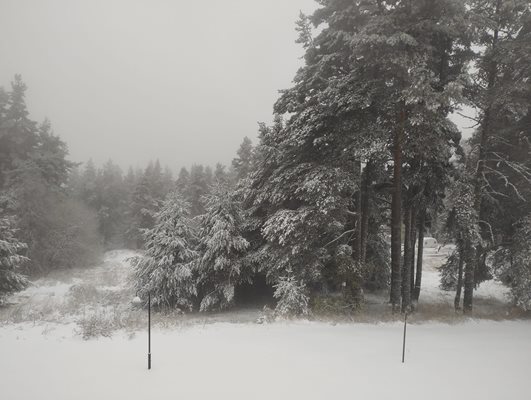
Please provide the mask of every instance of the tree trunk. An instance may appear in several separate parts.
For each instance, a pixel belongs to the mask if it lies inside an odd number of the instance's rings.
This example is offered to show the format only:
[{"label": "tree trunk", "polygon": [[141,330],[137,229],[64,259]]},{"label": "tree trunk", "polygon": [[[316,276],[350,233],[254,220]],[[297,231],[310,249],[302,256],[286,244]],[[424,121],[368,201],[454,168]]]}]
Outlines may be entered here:
[{"label": "tree trunk", "polygon": [[425,226],[425,222],[426,210],[422,209],[419,216],[418,231],[418,246],[416,274],[413,295],[413,301],[418,302],[420,294],[421,284],[422,279],[423,257],[423,247]]},{"label": "tree trunk", "polygon": [[465,264],[464,271],[464,283],[463,306],[463,313],[470,313],[472,310],[473,297],[473,293],[475,285],[474,277],[475,267],[475,251],[471,247],[469,243],[466,243],[463,256]]},{"label": "tree trunk", "polygon": [[357,262],[361,263],[362,255],[361,257],[362,237],[362,228],[361,224],[362,216],[362,164],[361,160],[358,161],[356,161],[356,168],[358,177],[359,187],[356,197],[355,203],[356,201],[355,233],[354,252]]},{"label": "tree trunk", "polygon": [[410,243],[411,248],[409,264],[410,264],[410,289],[412,298],[413,300],[413,293],[415,281],[415,247],[417,236],[417,218],[416,213],[412,208],[411,213],[411,221],[410,234],[411,238]]},{"label": "tree trunk", "polygon": [[405,229],[404,240],[403,268],[402,269],[402,312],[407,312],[410,310],[411,300],[411,290],[410,283],[411,263],[410,265],[412,251],[411,246],[411,215],[412,213],[411,208],[407,207],[404,211],[404,225]]},{"label": "tree trunk", "polygon": [[[481,128],[479,150],[477,165],[474,182],[474,208],[477,214],[477,226],[480,227],[480,217],[482,205],[482,182],[485,166],[488,142],[489,142],[493,98],[494,94],[493,91],[496,81],[498,69],[498,65],[494,58],[489,64],[487,68],[487,104],[485,108]],[[482,251],[481,245],[478,245],[473,248],[466,246],[470,253],[471,259],[468,254],[465,266],[463,310],[466,314],[472,312],[473,304],[473,292],[475,285],[475,279],[474,277]],[[496,26],[493,33],[492,45],[490,50],[494,51],[497,46],[499,31]],[[501,1],[497,0],[494,18],[495,22],[500,12]]]},{"label": "tree trunk", "polygon": [[372,175],[373,163],[370,161],[368,161],[365,168],[363,181],[362,188],[361,211],[362,212],[361,217],[361,263],[364,264],[366,260],[367,249],[368,235],[368,225],[370,213],[370,207],[369,203],[370,193],[369,194]]},{"label": "tree trunk", "polygon": [[458,311],[460,308],[461,294],[463,283],[463,270],[464,258],[462,250],[462,248],[460,245],[459,252],[458,277],[457,278],[456,293],[455,297],[454,304],[455,311]]},{"label": "tree trunk", "polygon": [[393,157],[394,161],[393,174],[393,186],[391,212],[391,281],[390,300],[394,313],[400,308],[401,293],[401,225],[402,203],[401,195],[402,183],[402,145],[404,133],[406,115],[404,102],[401,102],[399,113],[399,123],[394,135],[394,142]]}]

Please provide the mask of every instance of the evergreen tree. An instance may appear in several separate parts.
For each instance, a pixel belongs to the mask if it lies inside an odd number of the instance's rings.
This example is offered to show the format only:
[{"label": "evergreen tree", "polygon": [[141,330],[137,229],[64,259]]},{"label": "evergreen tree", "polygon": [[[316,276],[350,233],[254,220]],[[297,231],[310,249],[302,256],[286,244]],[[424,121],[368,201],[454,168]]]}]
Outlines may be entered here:
[{"label": "evergreen tree", "polygon": [[309,311],[309,298],[305,284],[298,282],[293,276],[289,275],[286,277],[281,277],[275,285],[275,289],[274,296],[279,299],[276,309],[277,314],[281,316],[302,315],[306,315]]},{"label": "evergreen tree", "polygon": [[249,245],[242,232],[242,219],[240,206],[232,197],[227,187],[216,185],[211,193],[205,197],[206,213],[199,217],[200,231],[200,237],[198,249],[200,256],[197,267],[198,283],[202,297],[200,308],[201,311],[209,310],[214,308],[223,309],[232,303],[234,295],[235,286],[247,278],[249,274],[245,269],[241,259]]},{"label": "evergreen tree", "polygon": [[23,289],[27,286],[28,282],[26,278],[20,271],[23,264],[29,260],[22,254],[27,248],[26,244],[17,239],[14,218],[6,213],[5,206],[7,200],[5,196],[1,196],[0,199],[0,288],[0,304],[7,295]]},{"label": "evergreen tree", "polygon": [[184,196],[186,196],[190,181],[190,175],[187,169],[183,167],[180,171],[178,177],[176,181],[176,189]]},{"label": "evergreen tree", "polygon": [[150,293],[153,305],[163,308],[178,308],[182,310],[192,310],[193,301],[197,293],[193,277],[193,267],[196,256],[195,245],[196,236],[194,226],[190,218],[190,206],[178,192],[172,192],[167,197],[160,210],[154,214],[155,223],[153,228],[143,230],[146,251],[145,255],[134,259],[134,287],[140,297],[145,301]]},{"label": "evergreen tree", "polygon": [[1,169],[0,190],[9,191],[14,198],[12,212],[17,216],[18,238],[27,244],[27,253],[29,260],[25,265],[26,271],[30,273],[52,269],[76,266],[94,261],[98,246],[92,224],[94,216],[75,200],[68,197],[67,181],[70,171],[75,164],[67,160],[68,153],[66,144],[52,132],[50,121],[45,120],[39,127],[30,118],[25,102],[26,87],[19,76],[16,76],[6,102],[5,91],[0,96],[0,164]]},{"label": "evergreen tree", "polygon": [[122,246],[124,242],[123,234],[125,230],[125,224],[124,216],[126,212],[126,200],[127,192],[123,181],[122,170],[110,160],[104,164],[98,178],[97,190],[99,199],[98,210],[100,226],[100,232],[103,236],[104,244],[107,248],[116,248]]},{"label": "evergreen tree", "polygon": [[[531,183],[531,171],[525,164],[529,157],[525,156],[521,160],[513,146],[529,133],[529,128],[522,131],[517,128],[518,135],[514,135],[514,129],[529,113],[529,72],[528,68],[531,57],[529,18],[531,6],[527,0],[470,0],[469,5],[470,20],[474,23],[475,33],[474,39],[477,45],[481,49],[476,60],[472,86],[468,97],[477,110],[479,127],[472,138],[473,150],[469,156],[468,164],[471,171],[476,219],[474,223],[480,231],[483,240],[469,246],[473,253],[472,262],[465,264],[464,293],[464,301],[463,308],[465,312],[472,312],[473,293],[476,283],[490,277],[487,263],[488,253],[499,245],[493,234],[493,222],[499,209],[506,210],[517,209],[528,203],[531,198],[525,199],[517,185],[523,183],[527,188]],[[511,215],[512,219],[504,217],[509,232],[522,215]]]},{"label": "evergreen tree", "polygon": [[236,173],[237,180],[243,179],[247,177],[251,169],[253,156],[253,148],[251,140],[247,137],[244,137],[243,141],[237,151],[237,157],[232,160],[232,165]]},{"label": "evergreen tree", "polygon": [[[322,273],[326,270],[333,271],[329,276],[346,279],[346,286],[355,292],[359,273],[359,264],[367,251],[368,209],[363,187],[363,164],[373,166],[373,160],[386,159],[390,153],[394,160],[390,194],[392,198],[391,217],[392,255],[391,302],[395,310],[403,297],[402,309],[409,309],[411,302],[411,261],[401,264],[402,191],[403,187],[402,169],[419,154],[422,145],[429,145],[425,165],[447,163],[459,138],[455,126],[448,121],[447,115],[459,97],[465,79],[463,67],[467,59],[468,38],[461,32],[465,31],[464,8],[461,2],[450,0],[439,2],[432,1],[390,2],[374,0],[354,3],[341,1],[324,1],[311,18],[314,25],[323,27],[314,39],[302,38],[306,48],[305,65],[297,74],[294,87],[283,92],[275,107],[276,113],[290,116],[280,134],[261,139],[257,152],[268,153],[267,162],[257,161],[256,173],[251,174],[247,199],[255,216],[263,215],[261,233],[269,246],[275,244],[272,256],[279,272],[290,270],[298,282],[308,285],[323,285]],[[352,254],[352,261],[346,267],[340,255]],[[402,274],[408,277],[402,286]],[[402,273],[402,266],[410,268]],[[258,161],[267,157],[258,155]]]},{"label": "evergreen tree", "polygon": [[154,219],[153,215],[156,211],[158,206],[152,197],[150,191],[148,176],[144,172],[135,187],[131,200],[130,211],[132,221],[130,226],[126,233],[128,240],[136,245],[136,248],[141,248],[144,242],[142,232],[145,229],[151,229],[154,223]]},{"label": "evergreen tree", "polygon": [[515,234],[510,246],[505,246],[494,253],[492,262],[497,276],[500,280],[509,286],[511,290],[511,296],[516,306],[526,311],[531,310],[531,215],[515,224]]},{"label": "evergreen tree", "polygon": [[0,94],[0,188],[4,187],[11,171],[19,167],[28,160],[34,152],[38,141],[37,128],[37,124],[29,118],[29,113],[26,106],[25,99],[25,93],[27,88],[20,75],[15,75],[14,79],[11,83],[11,92],[7,93],[3,90]]},{"label": "evergreen tree", "polygon": [[197,216],[203,214],[205,211],[204,205],[202,201],[203,196],[207,194],[209,190],[209,184],[211,183],[203,165],[194,165],[191,167],[188,186],[184,194],[186,199],[190,202],[192,216]]},{"label": "evergreen tree", "polygon": [[215,168],[213,177],[214,185],[218,184],[219,185],[228,185],[230,180],[229,174],[227,173],[226,168],[225,166],[220,163],[217,163]]}]

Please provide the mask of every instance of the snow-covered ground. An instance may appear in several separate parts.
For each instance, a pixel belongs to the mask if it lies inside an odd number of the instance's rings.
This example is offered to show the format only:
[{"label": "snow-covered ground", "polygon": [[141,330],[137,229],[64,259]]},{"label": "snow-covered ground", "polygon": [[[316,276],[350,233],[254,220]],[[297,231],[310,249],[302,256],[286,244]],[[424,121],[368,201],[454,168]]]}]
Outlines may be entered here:
[{"label": "snow-covered ground", "polygon": [[531,320],[513,320],[506,289],[495,281],[479,287],[475,297],[478,319],[467,319],[453,312],[453,292],[442,292],[438,287],[437,267],[443,263],[451,248],[427,249],[419,311],[410,318],[405,365],[400,363],[403,325],[388,313],[387,293],[368,295],[366,308],[350,323],[296,321],[254,324],[259,310],[250,310],[202,316],[162,315],[155,313],[152,344],[153,370],[146,370],[146,313],[131,306],[132,292],[128,284],[131,268],[127,259],[136,253],[125,251],[108,252],[102,264],[90,269],[59,272],[37,281],[28,289],[12,297],[9,305],[0,308],[0,391],[2,399],[154,399],[175,398],[198,399],[280,399],[371,398],[444,399],[450,398],[513,399],[529,399],[528,379],[531,350]]},{"label": "snow-covered ground", "polygon": [[[439,286],[440,278],[438,268],[443,264],[454,249],[454,245],[449,245],[439,248],[424,248],[422,284],[417,312],[411,318],[417,321],[436,320],[446,322],[458,322],[466,320],[462,314],[456,314],[454,310],[454,303],[455,291],[442,291]],[[509,295],[509,289],[496,280],[490,280],[482,283],[474,292],[474,318],[502,320],[507,319],[513,319],[522,315],[520,311],[512,305]],[[365,313],[361,313],[356,319],[363,321],[376,321],[396,318],[391,313],[389,303],[389,295],[387,290],[379,293],[366,293],[366,302]]]},{"label": "snow-covered ground", "polygon": [[110,339],[84,341],[78,337],[71,337],[69,327],[64,325],[42,336],[40,328],[29,325],[11,325],[0,330],[0,357],[1,398],[8,400],[28,399],[61,400],[128,399],[337,399],[341,398],[384,399],[395,398],[412,400],[421,399],[528,399],[530,395],[529,382],[529,358],[531,354],[531,322],[472,321],[456,325],[429,323],[409,326],[405,364],[401,364],[402,325],[398,322],[379,324],[329,324],[317,322],[276,323],[263,325],[217,323],[170,330],[157,328],[153,333],[153,370],[146,370],[146,332],[138,332],[132,339],[123,333]]},{"label": "snow-covered ground", "polygon": [[138,254],[132,251],[120,250],[106,253],[103,262],[99,265],[89,268],[60,271],[54,271],[46,277],[36,280],[25,290],[15,294],[9,298],[7,306],[0,307],[0,324],[32,322],[36,324],[51,323],[81,323],[85,320],[95,316],[102,319],[116,318],[126,313],[130,308],[130,302],[133,297],[130,286],[129,278],[131,273],[131,267],[128,259]]}]

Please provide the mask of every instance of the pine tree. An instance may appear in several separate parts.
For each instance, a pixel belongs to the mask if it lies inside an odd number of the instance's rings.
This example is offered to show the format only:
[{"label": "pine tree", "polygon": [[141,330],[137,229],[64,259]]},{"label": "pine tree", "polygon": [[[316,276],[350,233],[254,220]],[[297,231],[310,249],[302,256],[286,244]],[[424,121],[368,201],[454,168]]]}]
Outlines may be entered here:
[{"label": "pine tree", "polygon": [[7,200],[4,196],[0,196],[0,229],[0,304],[6,296],[12,293],[23,289],[27,286],[28,282],[25,276],[21,274],[20,270],[24,263],[28,261],[27,257],[21,254],[28,248],[26,244],[17,239],[14,218],[6,213],[5,204]]},{"label": "pine tree", "polygon": [[[473,293],[476,283],[489,277],[487,261],[489,251],[496,248],[498,244],[493,237],[493,218],[488,217],[496,214],[500,203],[505,203],[503,208],[509,211],[528,202],[520,192],[517,185],[522,182],[527,186],[531,185],[531,170],[525,166],[526,157],[521,161],[516,158],[513,145],[515,137],[510,138],[512,129],[529,113],[529,102],[525,95],[530,93],[528,65],[531,60],[529,21],[531,6],[527,0],[470,0],[469,5],[469,13],[475,29],[474,41],[481,50],[476,60],[473,85],[469,91],[469,98],[478,111],[479,116],[478,120],[479,126],[472,139],[474,151],[470,155],[469,165],[473,172],[474,209],[476,214],[474,224],[478,226],[483,239],[474,245],[470,245],[473,261],[465,265],[464,294],[464,312],[472,312]],[[507,226],[513,225],[519,216],[511,220],[506,216],[502,217],[508,222]]]},{"label": "pine tree", "polygon": [[240,206],[230,193],[227,187],[217,184],[211,194],[207,195],[204,200],[207,212],[199,218],[200,230],[200,239],[198,249],[200,256],[197,269],[199,287],[202,298],[200,310],[204,311],[216,308],[223,309],[230,305],[233,301],[235,286],[249,277],[249,272],[244,270],[242,258],[249,245],[242,232],[242,219]]},{"label": "pine tree", "polygon": [[244,137],[244,138],[237,152],[237,157],[232,160],[232,165],[236,173],[236,179],[239,180],[243,179],[247,177],[251,169],[253,156],[253,148],[252,141],[248,137]]},{"label": "pine tree", "polygon": [[153,214],[157,211],[158,205],[151,196],[148,176],[143,172],[140,179],[137,183],[131,198],[130,212],[132,221],[131,225],[128,229],[126,234],[130,242],[135,243],[137,248],[141,248],[144,242],[142,232],[145,229],[152,229],[154,222]]},{"label": "pine tree", "polygon": [[126,229],[125,220],[127,192],[125,187],[121,168],[109,160],[104,165],[100,172],[97,182],[97,188],[99,203],[98,211],[100,226],[100,232],[103,236],[104,244],[107,248],[116,248],[122,246],[124,242],[123,234]]},{"label": "pine tree", "polygon": [[[465,34],[464,8],[461,2],[450,0],[439,2],[432,1],[390,2],[373,0],[358,2],[324,1],[311,18],[312,24],[323,27],[315,38],[303,40],[306,48],[305,65],[297,74],[294,87],[284,91],[275,105],[275,112],[280,115],[290,115],[280,135],[269,132],[267,139],[262,138],[257,151],[267,153],[267,162],[258,154],[256,172],[252,172],[246,199],[255,217],[261,216],[261,233],[271,254],[271,269],[279,280],[281,271],[291,271],[298,282],[310,286],[335,284],[322,279],[324,271],[336,271],[327,275],[339,278],[342,264],[336,255],[340,246],[351,246],[352,259],[346,284],[355,290],[359,264],[366,249],[369,216],[364,198],[363,165],[374,165],[373,160],[387,159],[390,154],[394,160],[394,171],[385,184],[392,187],[389,194],[393,199],[391,208],[392,254],[391,302],[396,310],[401,304],[404,310],[409,309],[411,302],[411,284],[405,285],[402,297],[401,232],[403,212],[401,192],[403,188],[402,169],[420,154],[422,145],[429,145],[425,165],[447,163],[458,138],[455,127],[446,117],[458,99],[465,79],[463,67],[467,60],[468,40]],[[410,260],[405,274],[409,284],[412,273]],[[303,28],[306,36],[310,29]],[[386,161],[379,166],[386,168]]]},{"label": "pine tree", "polygon": [[190,203],[192,216],[197,216],[203,214],[205,211],[204,205],[202,201],[203,196],[209,192],[209,185],[211,182],[211,176],[210,181],[203,165],[193,165],[190,170],[189,183],[184,194],[186,198]]},{"label": "pine tree", "polygon": [[178,177],[176,181],[176,189],[185,197],[189,186],[190,179],[190,175],[187,169],[183,167],[180,171]]},{"label": "pine tree", "polygon": [[134,287],[140,297],[145,301],[150,293],[153,305],[163,308],[177,308],[188,311],[192,309],[194,299],[197,293],[193,275],[194,264],[197,254],[194,249],[196,238],[195,228],[190,218],[190,206],[178,192],[172,192],[167,197],[160,210],[154,214],[155,224],[153,228],[143,230],[146,251],[145,255],[134,259]]},{"label": "pine tree", "polygon": [[215,168],[213,177],[214,185],[218,184],[223,185],[228,185],[230,182],[230,178],[228,173],[227,173],[225,165],[220,164],[222,163],[217,163]]},{"label": "pine tree", "polygon": [[68,153],[66,144],[57,136],[53,134],[50,122],[46,120],[39,126],[30,119],[25,100],[26,84],[16,75],[6,101],[5,92],[0,95],[0,190],[7,191],[15,198],[13,213],[17,216],[18,238],[27,244],[27,254],[30,260],[25,265],[26,272],[46,271],[53,268],[63,268],[77,266],[94,261],[94,255],[98,248],[93,221],[94,215],[86,210],[77,200],[68,197],[67,181],[69,173],[75,164],[67,160]]},{"label": "pine tree", "polygon": [[510,287],[511,291],[511,296],[516,306],[525,311],[531,310],[531,215],[516,223],[514,227],[515,231],[514,239],[510,246],[503,247],[493,254],[493,263],[496,275],[499,279]]},{"label": "pine tree", "polygon": [[14,79],[11,83],[11,92],[5,92],[3,89],[0,95],[0,189],[4,188],[10,175],[10,172],[28,161],[36,148],[38,140],[37,129],[37,124],[29,118],[29,113],[25,101],[25,95],[27,88],[20,75],[15,75]]},{"label": "pine tree", "polygon": [[306,315],[309,311],[309,297],[307,291],[307,289],[304,284],[297,281],[292,275],[288,275],[279,279],[278,283],[275,284],[275,289],[274,296],[279,299],[275,312],[281,316]]}]

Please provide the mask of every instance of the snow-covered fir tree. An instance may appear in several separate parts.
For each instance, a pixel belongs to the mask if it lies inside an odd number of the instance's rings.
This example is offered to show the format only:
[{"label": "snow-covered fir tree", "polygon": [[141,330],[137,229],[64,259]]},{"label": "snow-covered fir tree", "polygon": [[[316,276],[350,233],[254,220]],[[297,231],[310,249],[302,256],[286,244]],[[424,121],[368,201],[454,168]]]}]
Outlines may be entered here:
[{"label": "snow-covered fir tree", "polygon": [[[2,205],[0,205],[0,304],[6,296],[14,292],[21,290],[26,287],[28,283],[27,278],[19,270],[28,259],[21,253],[28,248],[26,244],[17,239],[16,232],[15,222],[13,217],[6,214]],[[6,199],[0,199],[3,203]]]},{"label": "snow-covered fir tree", "polygon": [[309,296],[308,291],[304,283],[299,282],[293,275],[288,275],[279,279],[275,286],[275,290],[274,295],[278,300],[275,312],[280,316],[305,315],[309,313]]},{"label": "snow-covered fir tree", "polygon": [[[422,161],[410,169],[412,182],[419,171],[431,171],[423,181],[431,181],[436,174],[448,174],[448,168],[441,167],[448,163],[459,137],[455,127],[446,117],[459,99],[465,76],[463,71],[468,45],[464,31],[466,24],[463,4],[454,0],[439,2],[343,2],[324,0],[310,18],[303,17],[298,26],[300,41],[306,49],[305,66],[298,71],[292,88],[284,91],[275,105],[275,113],[288,117],[283,126],[265,130],[256,149],[256,167],[250,177],[245,199],[252,216],[257,218],[253,233],[260,232],[264,245],[254,255],[265,263],[274,283],[290,269],[295,279],[312,290],[337,290],[342,277],[348,288],[356,289],[359,272],[355,266],[365,262],[367,253],[371,198],[366,196],[375,188],[373,176],[384,176],[367,172],[367,166],[379,168],[387,173],[380,186],[388,188],[386,193],[372,198],[393,198],[391,210],[392,254],[391,299],[395,309],[401,304],[406,310],[411,305],[411,260],[407,264],[410,269],[402,271],[401,254],[402,198],[402,169],[422,157]],[[408,209],[412,210],[415,197],[422,197],[430,190],[410,184],[413,189]],[[339,254],[345,254],[345,246],[351,246],[351,266],[346,269]],[[323,29],[313,38],[308,21]],[[394,160],[394,171],[390,175],[388,161],[390,157]],[[377,245],[380,235],[375,231],[372,243]],[[340,269],[350,272],[350,276],[341,275]]]},{"label": "snow-covered fir tree", "polygon": [[[512,242],[513,227],[530,212],[531,194],[531,171],[529,163],[529,144],[531,139],[529,98],[531,94],[529,66],[531,62],[531,5],[529,0],[470,0],[468,13],[472,26],[474,44],[480,50],[475,59],[475,69],[471,72],[472,84],[469,91],[469,100],[477,110],[477,128],[471,139],[472,149],[469,162],[473,175],[474,206],[482,241],[471,247],[472,261],[465,266],[464,301],[464,312],[472,312],[473,292],[476,281],[488,278],[489,267],[486,262],[491,252],[499,250],[499,246]],[[501,242],[495,238],[504,238]]]},{"label": "snow-covered fir tree", "polygon": [[496,275],[501,281],[508,285],[511,290],[511,296],[516,306],[526,311],[531,310],[531,215],[515,224],[515,231],[514,238],[510,246],[502,246],[492,255],[492,261]]},{"label": "snow-covered fir tree", "polygon": [[237,152],[237,157],[234,158],[232,162],[232,166],[236,175],[237,180],[245,179],[249,174],[251,170],[253,158],[253,148],[252,141],[247,137],[245,137],[242,142]]},{"label": "snow-covered fir tree", "polygon": [[200,257],[197,263],[197,273],[198,287],[202,298],[200,306],[200,311],[215,309],[223,309],[232,303],[234,296],[235,286],[243,280],[249,277],[248,271],[245,272],[242,257],[249,246],[248,242],[242,235],[242,218],[240,205],[225,185],[218,184],[213,187],[212,192],[203,199],[206,209],[206,213],[199,217],[200,231],[200,237],[198,249]]},{"label": "snow-covered fir tree", "polygon": [[184,310],[191,310],[197,292],[193,277],[194,264],[197,254],[195,250],[196,234],[195,228],[190,216],[190,206],[178,192],[171,192],[165,200],[160,210],[154,214],[154,227],[143,231],[146,251],[145,255],[134,259],[134,287],[141,299],[147,301],[148,294],[151,294],[152,303],[156,306],[167,308],[178,308]]}]

